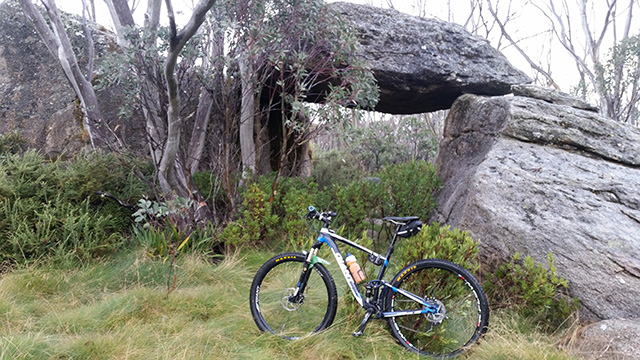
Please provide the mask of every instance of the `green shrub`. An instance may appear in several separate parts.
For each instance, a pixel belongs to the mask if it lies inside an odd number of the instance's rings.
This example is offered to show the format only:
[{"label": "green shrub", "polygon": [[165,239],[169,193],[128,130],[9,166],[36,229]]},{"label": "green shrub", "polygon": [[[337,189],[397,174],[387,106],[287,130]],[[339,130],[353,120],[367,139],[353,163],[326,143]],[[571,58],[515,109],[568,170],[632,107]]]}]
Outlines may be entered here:
[{"label": "green shrub", "polygon": [[273,193],[274,174],[260,176],[256,182],[248,186],[242,194],[243,204],[235,221],[228,224],[222,234],[222,242],[234,245],[247,244],[255,245],[261,242],[278,242],[285,243],[291,251],[299,249],[309,242],[309,231],[305,222],[301,217],[310,204],[323,211],[334,210],[338,214],[333,224],[333,228],[337,229],[344,226],[346,237],[358,236],[367,230],[375,243],[379,243],[381,231],[379,219],[385,216],[418,216],[423,220],[429,217],[436,205],[432,193],[441,185],[434,166],[424,161],[413,161],[408,163],[393,165],[375,174],[373,179],[360,179],[343,184],[336,184],[323,188],[311,181],[305,182],[297,178],[284,178]]},{"label": "green shrub", "polygon": [[278,219],[277,215],[272,213],[268,194],[261,190],[257,183],[249,184],[243,195],[243,204],[238,220],[228,224],[221,234],[221,240],[226,244],[237,246],[242,245],[256,245],[260,242],[270,238],[274,232]]},{"label": "green shrub", "polygon": [[[357,180],[347,184],[339,185],[335,184],[322,195],[318,197],[317,207],[322,209],[335,210],[338,214],[336,221],[336,226],[345,225],[348,236],[353,236],[368,230],[373,234],[380,234],[380,229],[376,220],[386,216],[417,216],[424,220],[428,218],[437,205],[432,195],[439,188],[441,183],[436,173],[436,168],[431,164],[420,160],[390,166],[376,173],[370,178]],[[376,241],[381,240],[380,236],[374,236]]]},{"label": "green shrub", "polygon": [[383,186],[390,196],[386,203],[385,216],[417,216],[424,220],[428,218],[437,206],[435,199],[432,196],[435,190],[440,188],[441,182],[437,175],[436,167],[431,163],[421,160],[414,160],[409,162],[397,164],[386,168],[379,172],[377,176],[381,178]]},{"label": "green shrub", "polygon": [[371,230],[375,230],[375,219],[381,219],[384,215],[384,211],[385,203],[388,199],[388,194],[382,184],[379,182],[368,180],[358,180],[344,186],[334,185],[332,189],[333,193],[333,199],[326,207],[327,210],[335,210],[338,215],[336,218],[335,226],[345,226],[345,231],[347,236],[356,236],[364,231]]},{"label": "green shrub", "polygon": [[21,153],[27,150],[27,146],[28,144],[27,139],[22,136],[19,132],[14,130],[4,134],[0,134],[0,158],[6,154],[16,154]]},{"label": "green shrub", "polygon": [[301,216],[306,213],[308,206],[314,204],[314,197],[317,192],[317,185],[313,182],[306,184],[297,178],[290,178],[281,184],[280,189],[280,195],[274,200],[274,212],[279,218],[278,225],[279,229],[278,233],[286,235],[286,240],[276,238],[275,241],[282,241],[287,250],[298,251],[303,248],[309,248],[311,235],[305,219]]},{"label": "green shrub", "polygon": [[437,258],[451,261],[474,273],[480,267],[477,257],[479,250],[476,241],[472,239],[468,232],[457,229],[451,230],[450,226],[441,226],[437,221],[432,224],[423,226],[421,231],[416,235],[408,239],[399,239],[399,244],[397,247],[395,262],[399,264],[402,261],[403,267],[417,260],[432,258]]},{"label": "green shrub", "polygon": [[159,202],[141,198],[138,202],[138,210],[132,215],[137,226],[135,227],[134,234],[139,241],[150,249],[151,254],[166,258],[177,253],[178,247],[182,247],[184,242],[188,241],[192,231],[192,226],[193,222],[190,218],[192,214],[190,209],[193,205],[193,200],[177,197],[174,200]]},{"label": "green shrub", "polygon": [[322,153],[313,159],[312,176],[314,180],[322,190],[330,188],[334,184],[341,186],[352,182],[359,179],[364,175],[358,164],[358,160],[349,152],[332,150],[332,151]]},{"label": "green shrub", "polygon": [[120,235],[120,228],[117,221],[110,215],[104,215],[91,208],[88,199],[78,205],[71,204],[58,198],[46,203],[42,203],[29,199],[20,198],[13,201],[0,201],[0,213],[4,218],[0,225],[0,236],[3,240],[0,244],[0,262],[7,262],[26,264],[45,258],[54,258],[60,260],[66,260],[72,258],[84,259],[101,256],[114,251],[122,247],[124,243]]},{"label": "green shrub", "polygon": [[211,223],[201,226],[196,226],[194,218],[194,200],[177,197],[175,199],[161,202],[141,198],[138,202],[138,210],[132,215],[136,224],[133,230],[134,238],[148,249],[150,254],[164,258],[177,255],[179,251],[188,252],[197,252],[204,255],[217,256],[218,239],[216,235],[217,227]]},{"label": "green shrub", "polygon": [[568,296],[566,290],[568,286],[567,280],[557,276],[552,253],[548,255],[548,269],[541,264],[536,264],[531,256],[527,256],[521,261],[520,254],[516,253],[511,261],[500,266],[494,274],[489,275],[489,279],[484,283],[484,288],[494,308],[513,308],[522,316],[530,319],[536,324],[548,330],[555,330],[579,309],[579,300]]},{"label": "green shrub", "polygon": [[102,191],[109,192],[128,202],[135,202],[143,194],[149,191],[148,187],[136,176],[133,170],[134,166],[140,167],[140,164],[131,164],[123,161],[114,154],[104,154],[92,152],[79,154],[67,162],[59,162],[56,170],[57,188],[64,188],[63,195],[68,202],[80,202],[87,198],[94,196],[96,191]]},{"label": "green shrub", "polygon": [[140,196],[147,187],[134,176],[132,171],[113,155],[93,154],[82,154],[67,161],[49,161],[33,150],[20,154],[8,154],[0,159],[0,235],[3,241],[0,245],[0,262],[29,263],[42,258],[56,258],[61,260],[71,258],[85,259],[114,251],[124,245],[121,233],[127,231],[131,223],[130,211],[113,202],[100,199],[94,193],[99,190],[113,193],[127,201]]},{"label": "green shrub", "polygon": [[203,172],[198,172],[194,174],[193,179],[195,186],[199,190],[201,195],[204,199],[211,200],[216,203],[224,202],[227,200],[225,192],[221,184],[221,182],[215,175],[214,171],[205,171]]},{"label": "green shrub", "polygon": [[45,202],[54,197],[57,191],[52,176],[55,172],[56,164],[46,160],[37,152],[32,150],[22,154],[11,154],[0,160],[0,172],[3,182],[0,188],[0,196],[11,199],[24,198],[34,198],[35,201]]},{"label": "green shrub", "polygon": [[307,207],[315,203],[314,198],[317,193],[317,185],[313,182],[306,182],[298,178],[283,178],[274,194],[273,189],[274,174],[268,174],[259,177],[256,182],[251,184],[242,192],[243,202],[237,215],[235,221],[229,223],[222,233],[221,238],[225,244],[254,246],[267,243],[273,244],[287,250],[299,250],[307,245],[310,239],[309,232],[305,221],[302,217],[306,212]]}]

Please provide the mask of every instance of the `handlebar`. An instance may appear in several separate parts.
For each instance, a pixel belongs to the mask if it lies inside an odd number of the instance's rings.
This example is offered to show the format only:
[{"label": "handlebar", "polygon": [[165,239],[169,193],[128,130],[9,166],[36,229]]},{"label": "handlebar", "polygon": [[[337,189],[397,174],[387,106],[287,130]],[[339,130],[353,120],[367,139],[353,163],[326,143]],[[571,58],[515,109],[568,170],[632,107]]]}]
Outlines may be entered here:
[{"label": "handlebar", "polygon": [[324,223],[325,227],[328,227],[331,223],[333,217],[337,216],[338,215],[334,212],[330,211],[326,212],[318,212],[313,206],[309,206],[308,211],[308,213],[304,216],[309,219],[313,219],[321,221]]}]

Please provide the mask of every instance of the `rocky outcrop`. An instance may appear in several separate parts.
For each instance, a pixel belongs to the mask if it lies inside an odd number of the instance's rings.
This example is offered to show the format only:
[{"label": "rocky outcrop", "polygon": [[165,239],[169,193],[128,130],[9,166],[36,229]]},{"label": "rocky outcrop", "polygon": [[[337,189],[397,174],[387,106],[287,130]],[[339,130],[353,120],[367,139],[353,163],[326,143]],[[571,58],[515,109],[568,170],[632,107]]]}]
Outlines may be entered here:
[{"label": "rocky outcrop", "polygon": [[637,318],[640,314],[640,214],[640,132],[637,128],[616,122],[589,110],[587,104],[569,104],[558,93],[545,94],[534,87],[522,87],[516,92],[539,98],[519,96],[501,97],[462,96],[454,104],[446,121],[444,139],[441,143],[437,164],[444,185],[437,197],[439,205],[436,219],[468,231],[480,241],[483,256],[507,259],[516,252],[533,256],[536,261],[546,263],[549,252],[554,254],[559,274],[568,279],[572,295],[580,297],[586,317],[603,319],[618,318]]},{"label": "rocky outcrop", "polygon": [[[16,1],[6,1],[0,4],[0,134],[17,130],[30,142],[30,146],[41,150],[45,156],[52,157],[75,154],[79,149],[88,146],[88,135],[83,128],[80,105],[56,58],[49,52]],[[122,92],[115,88],[98,91],[99,105],[110,126],[125,143],[133,145],[134,150],[144,143],[144,124],[139,122],[120,123],[118,113],[124,101]],[[94,39],[99,57],[107,50],[112,42],[110,34],[94,27]],[[78,28],[77,34],[83,33],[77,20],[68,17],[64,20]],[[73,44],[81,48],[84,44],[83,37],[72,38]]]},{"label": "rocky outcrop", "polygon": [[618,320],[605,320],[591,325],[585,328],[573,346],[576,350],[577,355],[581,355],[588,359],[603,359],[634,360],[638,359],[640,352],[640,320],[616,319]]},{"label": "rocky outcrop", "polygon": [[[31,141],[34,147],[42,149],[51,156],[62,153],[75,151],[84,145],[82,138],[82,119],[74,120],[75,96],[59,65],[45,47],[40,38],[19,8],[18,2],[4,2],[0,8],[0,134],[13,130],[20,130],[23,136]],[[64,139],[60,142],[52,142],[52,137]],[[61,129],[60,119],[65,119],[64,124],[65,129]]]},{"label": "rocky outcrop", "polygon": [[[346,16],[360,36],[361,48],[357,55],[365,60],[376,78],[381,91],[377,111],[399,114],[419,113],[449,108],[455,99],[463,93],[495,95],[508,93],[511,85],[530,82],[528,77],[510,65],[503,55],[489,46],[487,40],[471,35],[461,26],[432,19],[423,19],[391,10],[345,3],[330,4]],[[5,1],[0,6],[0,133],[17,129],[32,142],[34,147],[44,150],[50,156],[73,152],[86,145],[87,135],[82,128],[81,115],[75,96],[55,59],[47,50],[15,1]],[[126,143],[134,146],[145,142],[139,138],[144,132],[143,128],[131,129],[137,122],[119,122],[117,114],[122,101],[112,94],[98,94],[103,115]],[[107,34],[95,31],[98,52],[109,47]],[[81,47],[84,40],[80,37],[74,40]]]},{"label": "rocky outcrop", "polygon": [[509,94],[511,85],[532,82],[526,75],[512,66],[501,53],[491,47],[485,39],[473,35],[461,26],[434,19],[419,18],[393,10],[348,3],[336,3],[331,5],[344,16],[357,32],[362,45],[357,56],[365,60],[375,77],[380,88],[380,99],[375,111],[396,114],[422,113],[449,108],[456,98],[465,93],[488,95]]}]

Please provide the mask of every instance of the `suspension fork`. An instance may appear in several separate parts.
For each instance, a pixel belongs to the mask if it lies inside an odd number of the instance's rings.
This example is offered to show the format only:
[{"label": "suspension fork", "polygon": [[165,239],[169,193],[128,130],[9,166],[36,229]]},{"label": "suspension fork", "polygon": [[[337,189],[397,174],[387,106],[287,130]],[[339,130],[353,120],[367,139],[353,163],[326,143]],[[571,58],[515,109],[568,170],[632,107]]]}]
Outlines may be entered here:
[{"label": "suspension fork", "polygon": [[317,254],[323,242],[316,241],[312,246],[311,250],[306,254],[306,258],[303,264],[302,271],[294,293],[291,298],[291,300],[297,300],[294,302],[298,302],[302,300],[302,294],[303,294],[310,276],[312,267],[318,262]]}]

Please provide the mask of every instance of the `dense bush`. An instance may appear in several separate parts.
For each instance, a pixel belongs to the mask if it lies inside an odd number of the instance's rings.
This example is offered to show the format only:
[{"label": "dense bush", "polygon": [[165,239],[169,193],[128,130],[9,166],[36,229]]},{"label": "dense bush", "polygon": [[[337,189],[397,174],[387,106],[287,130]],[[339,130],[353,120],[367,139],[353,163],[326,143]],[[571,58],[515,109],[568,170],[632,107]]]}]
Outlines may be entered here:
[{"label": "dense bush", "polygon": [[357,236],[368,229],[376,241],[380,240],[380,229],[376,225],[376,220],[386,216],[417,216],[423,220],[428,218],[437,205],[432,195],[439,188],[441,183],[436,173],[436,169],[432,164],[420,160],[390,166],[376,173],[371,177],[353,181],[348,184],[339,185],[335,184],[323,196],[319,197],[317,203],[321,208],[335,210],[338,214],[336,225],[345,225],[347,235]]},{"label": "dense bush", "polygon": [[[234,245],[246,244],[253,245],[273,241],[288,244],[291,248],[299,250],[310,238],[308,228],[301,217],[309,205],[314,205],[319,209],[336,211],[338,215],[335,220],[333,228],[337,229],[343,227],[346,236],[358,236],[367,230],[371,234],[380,234],[379,219],[385,216],[418,216],[425,221],[436,205],[431,193],[440,185],[434,166],[423,161],[414,161],[407,163],[394,165],[376,173],[370,178],[352,180],[343,184],[333,184],[329,187],[322,189],[313,181],[306,182],[296,178],[283,179],[274,193],[273,189],[274,175],[261,176],[256,183],[248,185],[242,194],[243,202],[236,219],[225,228],[222,234],[223,242]],[[374,240],[379,240],[380,236],[375,236]]]},{"label": "dense bush", "polygon": [[21,153],[27,150],[28,141],[17,131],[11,131],[0,136],[0,157],[5,156],[8,154],[16,154]]},{"label": "dense bush", "polygon": [[548,268],[539,263],[535,263],[532,257],[526,256],[523,261],[516,252],[511,261],[500,266],[495,273],[489,275],[489,279],[485,282],[484,287],[491,301],[492,307],[497,308],[514,308],[522,316],[532,320],[535,324],[547,329],[554,330],[564,323],[579,307],[579,299],[568,297],[567,290],[568,284],[566,280],[557,276],[553,255],[549,252],[548,263]]},{"label": "dense bush", "polygon": [[314,203],[314,196],[317,191],[317,185],[312,182],[305,183],[300,178],[286,178],[281,180],[277,190],[273,191],[274,174],[259,177],[257,182],[250,184],[241,193],[243,201],[235,220],[227,225],[220,236],[224,243],[234,245],[256,245],[268,242],[279,244],[289,248],[298,250],[310,240],[308,228],[302,216],[309,205]]},{"label": "dense bush", "polygon": [[243,193],[243,200],[241,212],[238,220],[227,225],[221,235],[221,239],[225,244],[234,245],[255,245],[264,240],[270,239],[275,232],[278,224],[278,216],[272,213],[272,204],[269,200],[269,193],[264,191],[255,183],[249,185]]},{"label": "dense bush", "polygon": [[450,226],[442,226],[435,221],[433,224],[423,226],[421,231],[416,235],[408,239],[400,239],[396,254],[397,258],[405,263],[401,266],[405,266],[412,262],[422,259],[435,258],[443,259],[451,261],[473,272],[477,270],[479,266],[477,256],[479,251],[477,246],[477,242],[470,236],[468,232],[457,229],[451,229]]},{"label": "dense bush", "polygon": [[383,186],[389,197],[384,204],[386,207],[385,212],[385,216],[417,216],[424,220],[428,218],[437,206],[435,199],[431,195],[441,186],[441,182],[437,175],[435,166],[431,163],[421,160],[414,160],[409,162],[397,164],[384,169],[377,175],[381,178]]},{"label": "dense bush", "polygon": [[101,255],[121,247],[124,241],[120,235],[130,227],[130,211],[110,201],[105,201],[95,195],[95,191],[108,191],[127,201],[141,197],[147,189],[114,155],[82,154],[69,161],[48,161],[35,151],[28,151],[22,154],[5,153],[0,159],[0,232],[0,262],[27,263],[43,258],[86,258]]},{"label": "dense bush", "polygon": [[331,150],[333,151],[324,152],[314,156],[312,170],[312,177],[322,191],[334,185],[342,186],[362,177],[364,173],[360,168],[359,159],[351,153],[347,151],[343,151]]}]

